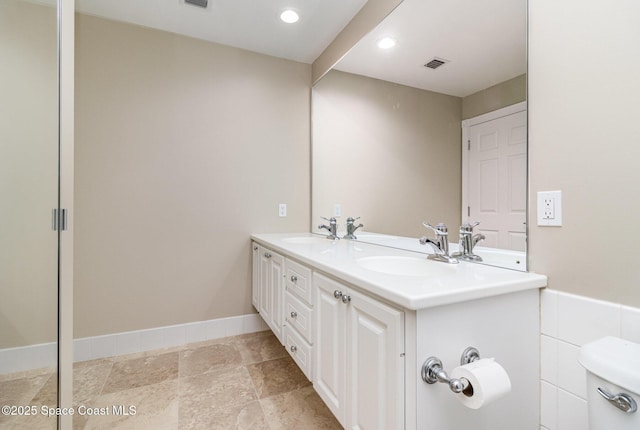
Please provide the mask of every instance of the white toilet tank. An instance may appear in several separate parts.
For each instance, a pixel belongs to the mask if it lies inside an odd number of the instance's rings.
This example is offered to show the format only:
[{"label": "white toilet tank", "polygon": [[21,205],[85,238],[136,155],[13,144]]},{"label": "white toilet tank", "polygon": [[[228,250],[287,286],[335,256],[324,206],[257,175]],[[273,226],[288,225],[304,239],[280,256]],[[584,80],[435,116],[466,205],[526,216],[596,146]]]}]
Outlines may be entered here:
[{"label": "white toilet tank", "polygon": [[[640,345],[629,341],[613,337],[606,337],[599,340],[583,345],[579,355],[579,362],[587,371],[587,396],[589,420],[589,430],[640,430]],[[609,397],[611,401],[604,398]],[[633,412],[634,407],[638,409]]]}]

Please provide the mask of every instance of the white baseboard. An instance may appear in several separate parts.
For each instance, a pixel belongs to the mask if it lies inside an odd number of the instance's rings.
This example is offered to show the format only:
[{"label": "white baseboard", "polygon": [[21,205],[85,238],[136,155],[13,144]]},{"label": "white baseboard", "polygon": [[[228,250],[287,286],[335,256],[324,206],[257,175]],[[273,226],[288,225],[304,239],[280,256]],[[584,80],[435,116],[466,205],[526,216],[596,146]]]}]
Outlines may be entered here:
[{"label": "white baseboard", "polygon": [[[203,341],[266,330],[269,328],[258,313],[240,316],[147,329],[85,338],[74,339],[74,361],[76,362],[178,346],[190,343]],[[13,348],[0,349],[0,375],[57,366],[57,343],[50,343]]]}]

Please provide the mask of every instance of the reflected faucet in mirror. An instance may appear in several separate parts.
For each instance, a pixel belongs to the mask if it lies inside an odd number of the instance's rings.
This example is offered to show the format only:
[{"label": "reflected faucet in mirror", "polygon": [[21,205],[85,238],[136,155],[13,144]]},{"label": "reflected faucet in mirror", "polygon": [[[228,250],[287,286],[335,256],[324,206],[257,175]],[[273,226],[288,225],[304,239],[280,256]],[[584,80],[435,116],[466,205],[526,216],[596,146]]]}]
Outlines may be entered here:
[{"label": "reflected faucet in mirror", "polygon": [[423,222],[423,226],[433,231],[436,235],[435,240],[430,239],[425,236],[420,238],[419,241],[421,245],[429,244],[434,250],[435,254],[430,254],[427,258],[437,261],[444,262],[451,264],[455,264],[459,262],[457,259],[449,255],[448,234],[448,229],[444,223],[439,223],[434,227],[428,223]]},{"label": "reflected faucet in mirror", "polygon": [[484,240],[486,237],[482,234],[473,234],[473,229],[481,223],[479,222],[472,224],[467,222],[461,225],[459,229],[459,251],[451,255],[465,261],[477,262],[481,262],[483,261],[481,257],[473,253],[473,249],[480,240]]},{"label": "reflected faucet in mirror", "polygon": [[347,233],[342,237],[345,239],[357,239],[357,238],[354,233],[359,228],[363,227],[364,226],[361,222],[360,224],[356,226],[355,223],[356,220],[360,219],[360,217],[355,218],[351,217],[348,217],[346,223]]},{"label": "reflected faucet in mirror", "polygon": [[335,217],[328,218],[322,217],[321,218],[327,221],[329,221],[329,225],[326,225],[322,224],[317,227],[320,229],[326,229],[329,233],[329,234],[326,239],[334,240],[339,238],[337,235],[337,222]]}]

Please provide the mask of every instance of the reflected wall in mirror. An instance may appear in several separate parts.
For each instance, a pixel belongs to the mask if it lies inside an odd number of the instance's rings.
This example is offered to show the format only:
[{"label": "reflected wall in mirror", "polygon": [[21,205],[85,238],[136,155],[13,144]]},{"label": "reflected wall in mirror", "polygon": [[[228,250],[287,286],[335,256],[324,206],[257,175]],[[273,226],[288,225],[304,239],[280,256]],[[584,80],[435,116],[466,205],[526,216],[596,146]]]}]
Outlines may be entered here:
[{"label": "reflected wall in mirror", "polygon": [[[57,64],[57,13],[55,7],[17,0],[3,0],[0,4],[0,55],[2,59],[0,87],[0,209],[2,226],[0,230],[0,397],[3,405],[57,405],[57,347],[58,297],[57,278],[58,250],[57,233],[53,231],[51,217],[58,200],[58,87]],[[0,417],[0,427],[56,428],[56,417],[6,417]]]},{"label": "reflected wall in mirror", "polygon": [[[338,221],[343,230],[347,216],[360,217],[366,233],[358,239],[363,240],[370,232],[415,238],[431,234],[421,226],[422,221],[448,225],[450,244],[458,242],[458,228],[462,223],[480,221],[482,210],[469,209],[470,191],[491,195],[494,207],[480,205],[484,212],[508,209],[517,212],[519,230],[511,241],[499,241],[493,229],[499,223],[486,221],[475,229],[488,238],[477,247],[511,249],[508,265],[488,257],[485,263],[525,270],[526,223],[526,124],[506,130],[506,142],[511,134],[520,147],[517,163],[506,156],[503,171],[519,166],[518,177],[502,188],[503,181],[494,170],[487,174],[488,163],[479,166],[480,174],[470,177],[462,162],[468,145],[463,143],[463,120],[467,126],[481,124],[486,115],[504,109],[526,110],[526,35],[526,0],[496,0],[439,2],[420,0],[404,0],[384,21],[364,38],[326,75],[312,89],[312,230],[316,231],[323,218],[340,214]],[[392,37],[396,45],[383,51],[377,45],[384,37]],[[434,70],[424,66],[433,59],[443,60],[444,64]],[[489,181],[479,182],[483,174],[495,178],[493,190],[487,191]],[[479,134],[477,144],[487,146],[488,139]],[[519,115],[526,120],[526,111]]]}]

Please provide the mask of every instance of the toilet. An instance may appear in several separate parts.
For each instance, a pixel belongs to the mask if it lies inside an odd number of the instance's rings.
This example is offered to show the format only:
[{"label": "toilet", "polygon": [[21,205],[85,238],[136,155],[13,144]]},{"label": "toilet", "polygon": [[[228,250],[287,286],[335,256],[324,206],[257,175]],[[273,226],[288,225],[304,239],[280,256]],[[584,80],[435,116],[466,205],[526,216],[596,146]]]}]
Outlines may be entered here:
[{"label": "toilet", "polygon": [[587,400],[589,424],[589,430],[640,430],[640,344],[613,337],[606,337],[596,341],[583,345],[579,354],[579,362],[587,371]]}]

